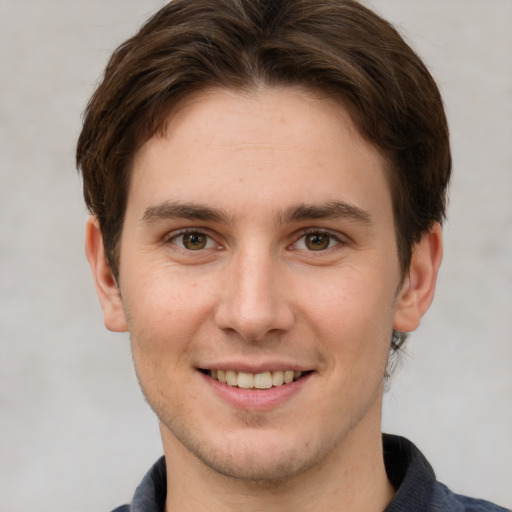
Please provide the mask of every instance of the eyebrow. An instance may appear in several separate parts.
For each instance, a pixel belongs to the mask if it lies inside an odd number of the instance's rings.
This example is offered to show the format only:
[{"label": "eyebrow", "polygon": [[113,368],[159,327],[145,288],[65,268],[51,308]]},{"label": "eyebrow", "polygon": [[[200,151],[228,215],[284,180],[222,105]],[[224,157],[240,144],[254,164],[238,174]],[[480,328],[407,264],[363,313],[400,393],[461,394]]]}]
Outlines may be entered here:
[{"label": "eyebrow", "polygon": [[[278,225],[295,222],[317,219],[325,219],[346,218],[367,225],[372,225],[370,214],[357,206],[341,201],[330,201],[321,205],[309,204],[300,204],[292,206],[276,215]],[[163,220],[178,218],[211,222],[229,222],[231,218],[227,213],[220,209],[214,208],[199,204],[186,202],[166,202],[148,207],[143,214],[142,223],[151,224]]]},{"label": "eyebrow", "polygon": [[150,224],[162,220],[177,218],[193,220],[216,222],[227,222],[229,218],[227,214],[221,210],[194,203],[174,202],[164,202],[158,205],[149,207],[146,209],[142,218],[143,223]]},{"label": "eyebrow", "polygon": [[279,223],[287,223],[315,219],[327,219],[346,218],[368,226],[372,224],[370,213],[354,205],[341,201],[331,201],[321,205],[307,204],[302,204],[290,207],[279,215]]}]

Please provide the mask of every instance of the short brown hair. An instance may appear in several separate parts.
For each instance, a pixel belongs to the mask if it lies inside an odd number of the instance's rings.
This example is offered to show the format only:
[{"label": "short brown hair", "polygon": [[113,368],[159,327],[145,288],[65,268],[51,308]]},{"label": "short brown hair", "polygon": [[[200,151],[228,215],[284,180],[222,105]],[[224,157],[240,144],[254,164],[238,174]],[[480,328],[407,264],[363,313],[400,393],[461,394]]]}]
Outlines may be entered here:
[{"label": "short brown hair", "polygon": [[90,211],[99,219],[107,255],[114,274],[118,277],[119,245],[129,186],[131,166],[135,152],[151,137],[164,129],[170,112],[183,98],[203,89],[215,87],[248,90],[261,86],[299,85],[322,92],[339,101],[346,107],[361,135],[378,148],[389,163],[387,171],[392,194],[398,254],[403,274],[408,269],[414,243],[436,222],[441,222],[445,215],[447,187],[451,170],[451,159],[447,124],[440,93],[425,65],[390,24],[356,1],[350,0],[174,0],[150,18],[137,34],[119,47],[109,61],[102,81],[88,104],[77,149],[77,165],[83,175],[84,197]]}]

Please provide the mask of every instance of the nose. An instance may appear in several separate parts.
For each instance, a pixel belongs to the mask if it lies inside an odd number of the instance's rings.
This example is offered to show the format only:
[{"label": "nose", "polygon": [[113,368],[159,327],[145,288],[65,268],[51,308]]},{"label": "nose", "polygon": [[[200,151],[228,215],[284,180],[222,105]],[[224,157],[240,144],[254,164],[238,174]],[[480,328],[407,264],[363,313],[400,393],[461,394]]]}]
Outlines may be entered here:
[{"label": "nose", "polygon": [[291,329],[295,319],[294,312],[284,284],[278,261],[263,251],[247,250],[234,257],[226,270],[224,287],[221,295],[221,299],[215,314],[215,320],[218,327],[225,331],[235,332],[243,339],[248,342],[259,342],[263,340],[270,334],[281,334]]}]

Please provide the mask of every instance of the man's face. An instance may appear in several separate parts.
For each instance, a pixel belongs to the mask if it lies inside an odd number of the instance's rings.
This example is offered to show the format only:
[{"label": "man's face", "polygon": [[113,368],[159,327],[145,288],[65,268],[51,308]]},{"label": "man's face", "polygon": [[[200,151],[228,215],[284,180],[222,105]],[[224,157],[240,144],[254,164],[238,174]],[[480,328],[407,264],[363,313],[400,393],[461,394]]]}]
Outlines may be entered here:
[{"label": "man's face", "polygon": [[[244,478],[273,479],[294,475],[325,461],[343,447],[379,430],[383,379],[392,331],[401,300],[397,299],[400,281],[390,190],[385,176],[383,160],[375,149],[360,137],[345,110],[338,103],[295,88],[275,88],[244,95],[230,91],[211,91],[190,99],[172,116],[166,136],[151,138],[136,154],[122,234],[119,283],[124,317],[131,335],[135,366],[143,392],[161,421],[164,445],[182,450],[222,474]],[[221,382],[226,371],[229,384]]]}]

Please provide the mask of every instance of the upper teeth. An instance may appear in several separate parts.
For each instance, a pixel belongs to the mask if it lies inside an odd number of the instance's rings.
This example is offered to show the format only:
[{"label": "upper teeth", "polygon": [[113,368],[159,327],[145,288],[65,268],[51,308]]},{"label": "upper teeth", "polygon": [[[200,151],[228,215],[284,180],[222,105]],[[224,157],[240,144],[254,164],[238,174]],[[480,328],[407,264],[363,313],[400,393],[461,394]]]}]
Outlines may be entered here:
[{"label": "upper teeth", "polygon": [[232,370],[210,370],[211,377],[230,386],[248,389],[268,389],[274,386],[280,386],[291,382],[299,378],[303,372],[290,370],[280,371],[280,370],[272,372],[268,371],[260,373],[237,372]]}]

